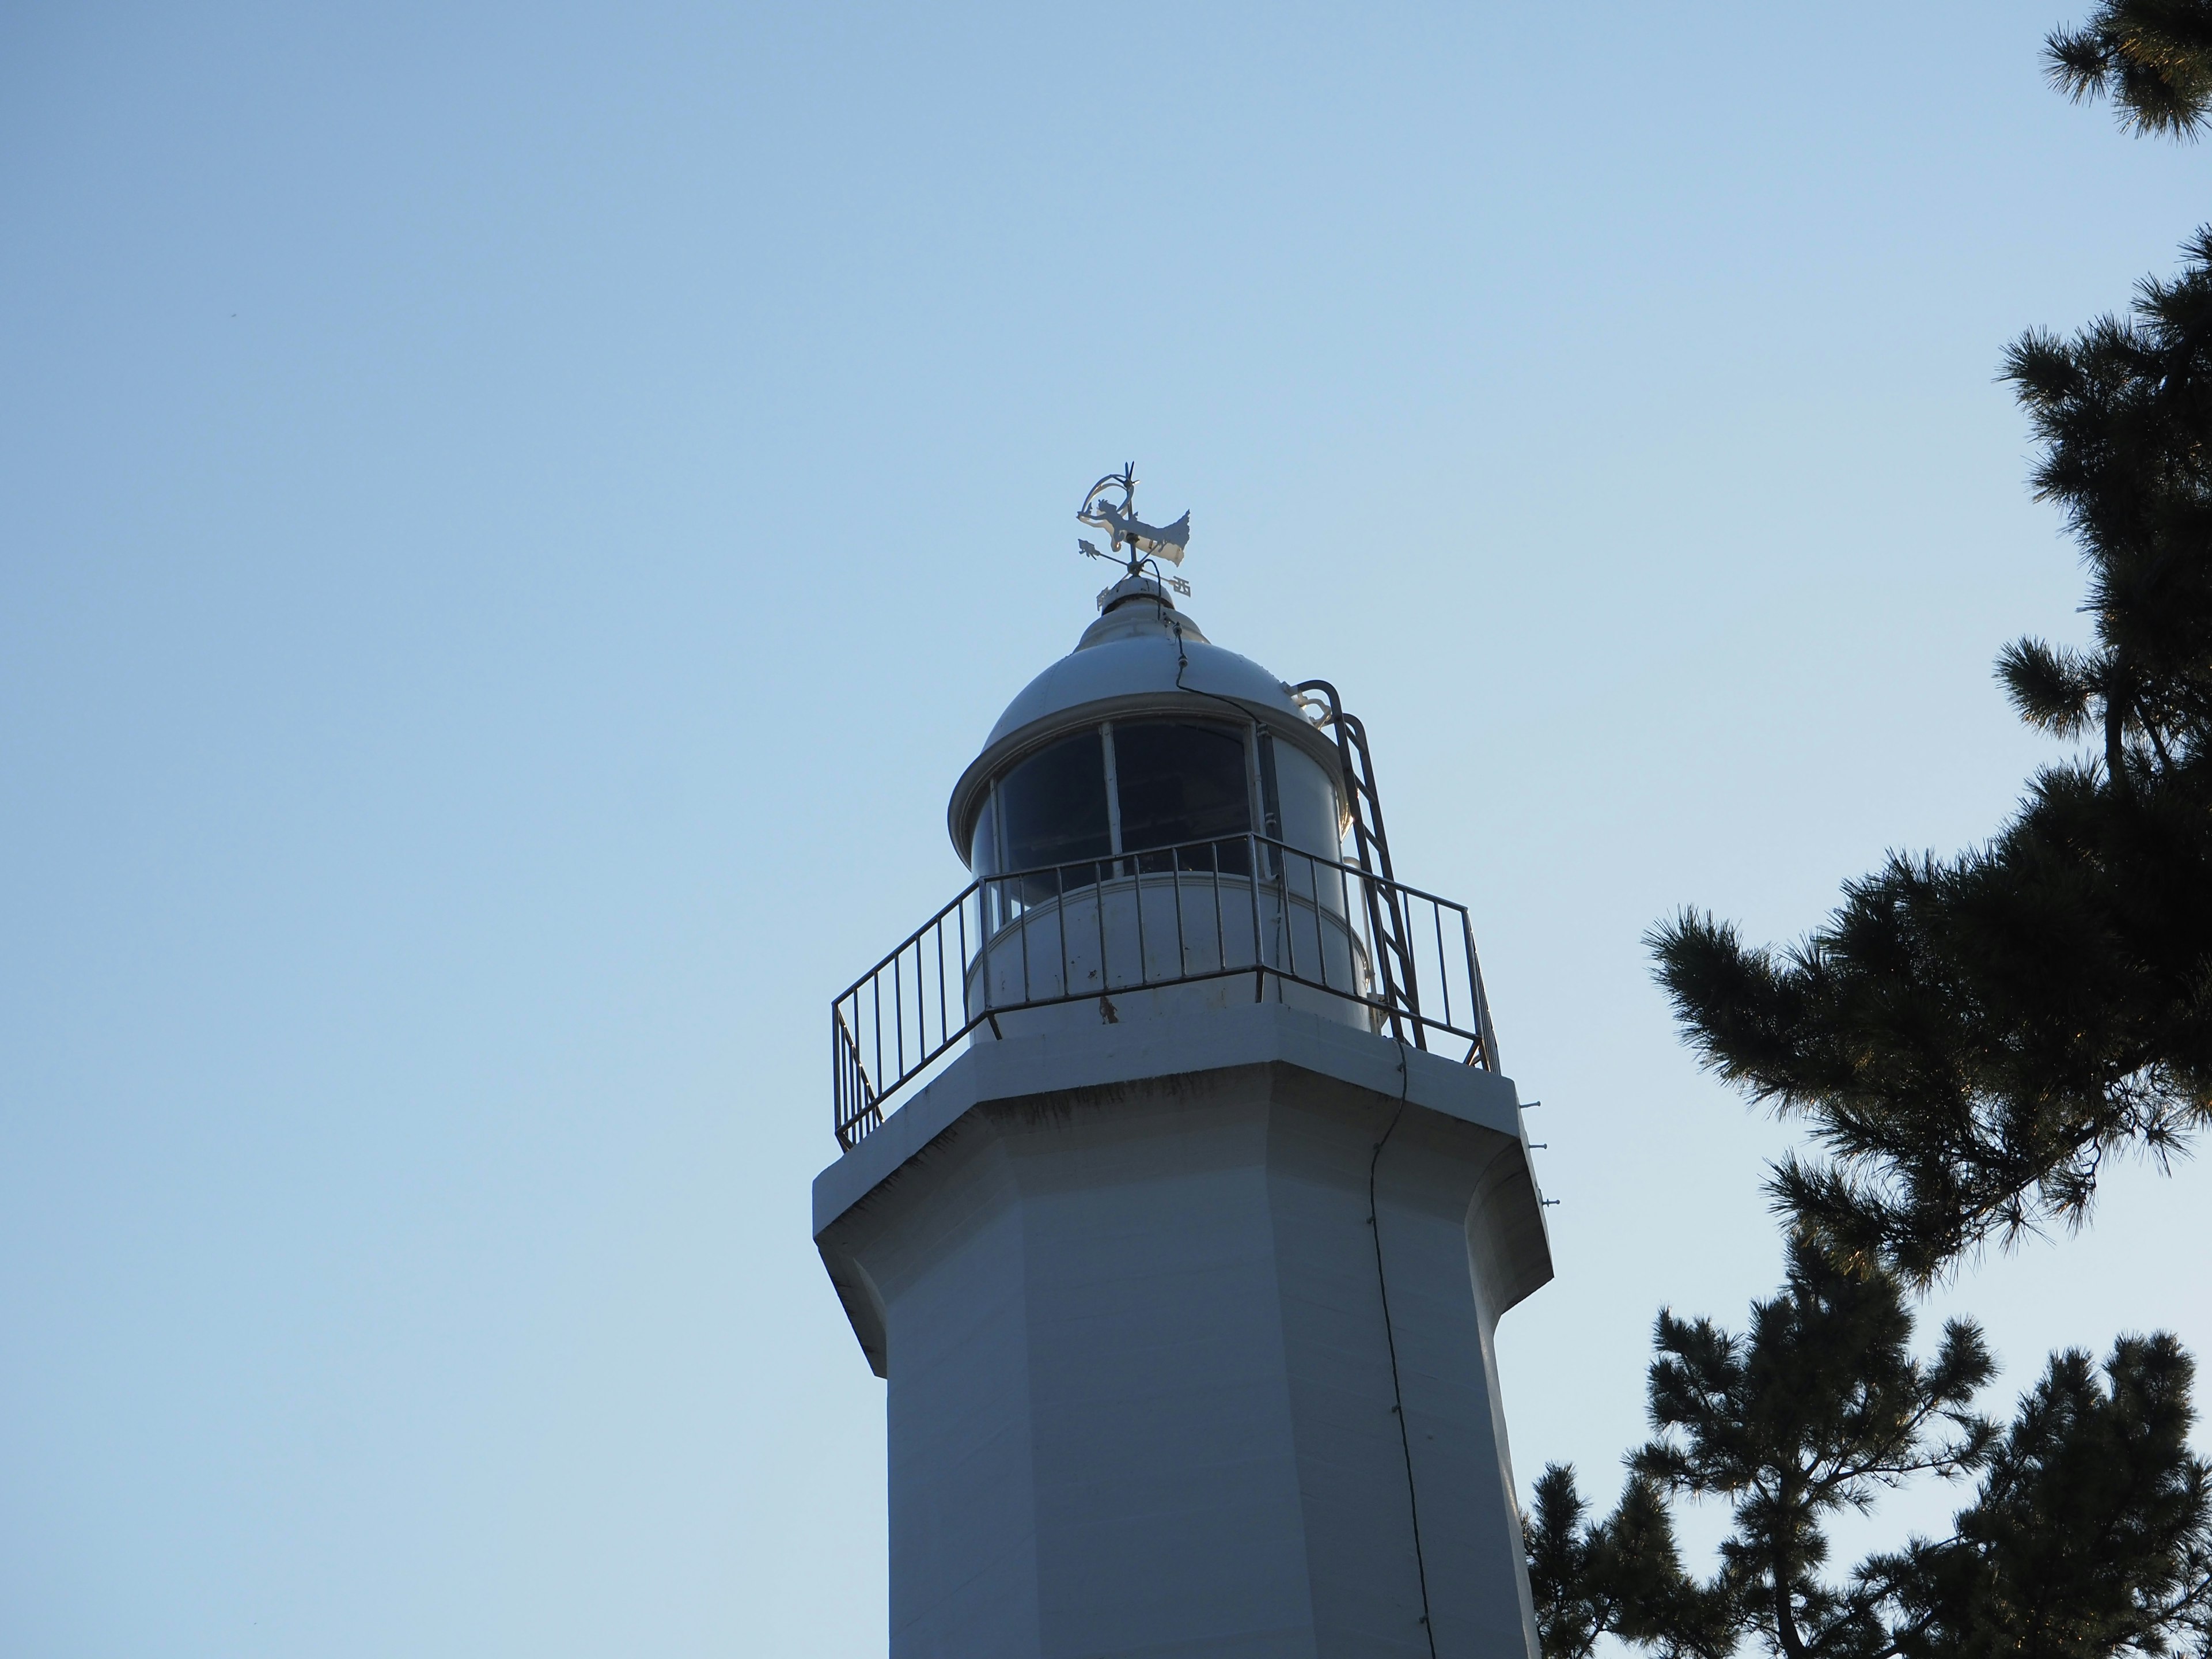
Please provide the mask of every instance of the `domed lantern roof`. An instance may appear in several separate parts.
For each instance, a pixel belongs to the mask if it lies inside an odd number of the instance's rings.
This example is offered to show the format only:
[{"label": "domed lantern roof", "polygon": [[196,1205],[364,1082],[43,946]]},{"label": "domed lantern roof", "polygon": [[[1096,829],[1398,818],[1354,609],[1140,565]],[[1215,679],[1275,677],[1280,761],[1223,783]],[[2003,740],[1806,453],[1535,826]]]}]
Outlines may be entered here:
[{"label": "domed lantern roof", "polygon": [[1010,702],[951,793],[947,830],[963,860],[971,860],[976,817],[991,782],[1067,734],[1115,722],[1174,720],[1255,726],[1289,740],[1333,775],[1340,766],[1335,744],[1305,716],[1291,687],[1255,661],[1212,643],[1194,619],[1176,607],[1162,581],[1131,574],[1098,594],[1099,617],[1084,631],[1073,651],[1042,671]]}]

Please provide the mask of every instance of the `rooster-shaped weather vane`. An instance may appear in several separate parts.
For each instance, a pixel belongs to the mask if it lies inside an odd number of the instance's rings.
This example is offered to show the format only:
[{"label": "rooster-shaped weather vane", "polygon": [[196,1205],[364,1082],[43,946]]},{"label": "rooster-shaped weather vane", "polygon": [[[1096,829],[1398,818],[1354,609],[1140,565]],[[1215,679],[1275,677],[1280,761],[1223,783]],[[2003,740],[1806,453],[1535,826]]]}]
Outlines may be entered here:
[{"label": "rooster-shaped weather vane", "polygon": [[[1088,558],[1126,558],[1128,573],[1134,577],[1146,562],[1160,561],[1180,566],[1189,536],[1190,514],[1187,511],[1172,524],[1157,527],[1134,516],[1134,490],[1138,482],[1132,462],[1120,473],[1106,475],[1092,485],[1077,514],[1078,521],[1108,533],[1111,551],[1103,550],[1086,538],[1079,538],[1079,550]],[[1179,594],[1188,595],[1189,584],[1177,575],[1164,578]],[[1105,498],[1115,489],[1120,492],[1119,502]]]}]

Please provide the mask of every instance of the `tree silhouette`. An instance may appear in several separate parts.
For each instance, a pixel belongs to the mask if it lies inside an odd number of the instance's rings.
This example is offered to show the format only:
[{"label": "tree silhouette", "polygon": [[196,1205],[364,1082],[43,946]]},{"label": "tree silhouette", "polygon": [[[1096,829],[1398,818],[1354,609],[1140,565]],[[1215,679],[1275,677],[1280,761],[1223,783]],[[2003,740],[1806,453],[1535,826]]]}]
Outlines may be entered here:
[{"label": "tree silhouette", "polygon": [[1951,858],[1892,856],[1883,870],[1845,885],[1842,906],[1804,941],[1784,950],[1746,947],[1732,925],[1688,909],[1650,935],[1660,975],[1689,1041],[1712,1070],[1783,1114],[1802,1118],[1825,1161],[1787,1160],[1771,1183],[1779,1206],[1848,1262],[1886,1261],[1915,1284],[1937,1277],[1977,1245],[2087,1215],[2106,1156],[2135,1148],[2164,1162],[2212,1117],[2212,229],[2191,238],[2175,279],[2144,282],[2128,316],[2104,318],[2069,339],[2033,331],[2013,344],[2003,368],[2040,440],[2035,492],[2061,508],[2088,571],[2094,646],[2076,651],[2026,638],[2000,653],[1998,677],[2023,720],[2061,739],[2090,739],[2090,750],[2038,773],[2021,808],[1989,843]]},{"label": "tree silhouette", "polygon": [[[2170,1335],[2122,1339],[2100,1371],[2081,1352],[2060,1352],[2003,1431],[1971,1409],[1993,1368],[1978,1330],[1968,1321],[1948,1323],[1932,1360],[1911,1358],[1912,1316],[1893,1275],[1843,1273],[1824,1253],[1802,1243],[1793,1249],[1781,1294],[1754,1305],[1746,1333],[1662,1312],[1648,1382],[1654,1440],[1635,1454],[1620,1503],[1605,1520],[1590,1520],[1568,1468],[1547,1468],[1524,1528],[1540,1634],[1547,1659],[1584,1659],[1609,1637],[1677,1659],[1722,1659],[1747,1638],[1784,1659],[2075,1659],[2205,1650],[2212,1600],[2212,1472],[2189,1450],[2193,1364]],[[1917,1475],[1964,1476],[1980,1471],[1979,1487],[1948,1538],[1869,1557],[1842,1578],[1826,1577],[1831,1519]],[[1709,1583],[1681,1566],[1668,1503],[1676,1498],[1717,1498],[1729,1505],[1731,1525]]]},{"label": "tree silhouette", "polygon": [[2046,61],[2052,82],[2077,101],[2109,95],[2124,124],[2140,132],[2192,138],[2203,127],[2212,94],[2212,5],[2205,0],[2104,0],[2083,26],[2055,30],[2046,40]]}]

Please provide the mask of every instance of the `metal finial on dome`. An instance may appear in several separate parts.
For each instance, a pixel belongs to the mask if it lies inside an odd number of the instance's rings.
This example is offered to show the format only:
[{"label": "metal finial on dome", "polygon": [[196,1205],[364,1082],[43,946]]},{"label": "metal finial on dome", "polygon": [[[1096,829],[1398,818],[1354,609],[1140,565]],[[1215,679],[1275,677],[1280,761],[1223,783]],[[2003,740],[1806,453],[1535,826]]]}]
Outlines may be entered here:
[{"label": "metal finial on dome", "polygon": [[[1086,538],[1079,538],[1079,550],[1085,556],[1103,559],[1118,557],[1127,548],[1127,564],[1129,576],[1139,576],[1145,563],[1163,561],[1180,566],[1187,547],[1191,524],[1188,510],[1172,524],[1162,526],[1147,524],[1134,516],[1134,490],[1138,482],[1132,461],[1120,473],[1106,475],[1091,486],[1076,515],[1078,521],[1109,533],[1112,552],[1102,550]],[[1178,576],[1164,576],[1164,581],[1179,593],[1188,596],[1191,591],[1188,582]],[[1121,494],[1119,502],[1100,499],[1115,489]]]}]

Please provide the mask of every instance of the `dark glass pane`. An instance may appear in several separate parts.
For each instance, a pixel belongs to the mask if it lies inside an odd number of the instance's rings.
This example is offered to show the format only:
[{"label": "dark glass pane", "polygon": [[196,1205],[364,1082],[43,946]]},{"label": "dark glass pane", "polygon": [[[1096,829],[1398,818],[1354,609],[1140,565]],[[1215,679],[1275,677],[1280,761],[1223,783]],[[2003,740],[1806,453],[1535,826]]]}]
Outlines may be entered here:
[{"label": "dark glass pane", "polygon": [[979,878],[998,873],[995,829],[996,803],[992,794],[987,791],[976,820],[971,841],[969,866],[973,874]]},{"label": "dark glass pane", "polygon": [[[1123,849],[1131,852],[1235,837],[1234,842],[1214,852],[1197,847],[1177,861],[1190,868],[1237,868],[1248,863],[1243,837],[1252,827],[1243,734],[1219,727],[1164,723],[1118,725],[1113,732]],[[1163,860],[1144,861],[1143,868],[1166,867]]]},{"label": "dark glass pane", "polygon": [[[1111,852],[1102,738],[1095,729],[1064,739],[1021,763],[998,785],[1003,841],[999,863],[1006,871],[1023,871],[1100,859]],[[1048,877],[1042,884],[1048,892],[1054,885]],[[1076,876],[1070,872],[1067,884],[1075,885]]]}]

